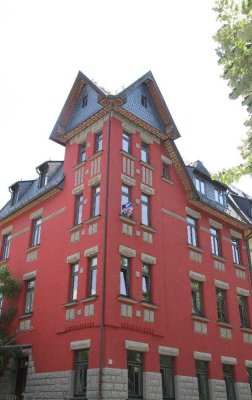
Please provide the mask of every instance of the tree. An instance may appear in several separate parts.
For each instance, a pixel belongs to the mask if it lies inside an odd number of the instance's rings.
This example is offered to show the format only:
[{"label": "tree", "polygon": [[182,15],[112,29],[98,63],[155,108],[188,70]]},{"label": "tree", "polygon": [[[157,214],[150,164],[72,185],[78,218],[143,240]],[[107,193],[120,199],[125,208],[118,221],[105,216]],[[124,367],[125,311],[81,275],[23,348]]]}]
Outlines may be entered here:
[{"label": "tree", "polygon": [[8,336],[7,330],[9,323],[15,314],[15,309],[12,304],[18,293],[20,289],[20,283],[12,277],[7,267],[2,265],[0,268],[0,295],[1,299],[4,299],[4,302],[7,301],[7,305],[4,308],[4,310],[1,309],[0,320],[0,370],[3,368],[6,361],[9,357],[14,355],[13,351],[1,351],[1,347],[8,344],[13,343],[13,338]]},{"label": "tree", "polygon": [[252,174],[252,0],[216,0],[214,9],[217,13],[217,19],[221,25],[214,38],[218,45],[216,52],[218,56],[218,63],[223,66],[223,78],[228,81],[228,84],[232,90],[229,96],[232,100],[240,97],[243,105],[247,107],[248,117],[244,124],[248,129],[246,138],[239,147],[240,152],[243,159],[243,163],[226,170],[224,170],[215,175],[215,178],[222,180],[227,184],[239,180],[241,176],[245,175]]}]

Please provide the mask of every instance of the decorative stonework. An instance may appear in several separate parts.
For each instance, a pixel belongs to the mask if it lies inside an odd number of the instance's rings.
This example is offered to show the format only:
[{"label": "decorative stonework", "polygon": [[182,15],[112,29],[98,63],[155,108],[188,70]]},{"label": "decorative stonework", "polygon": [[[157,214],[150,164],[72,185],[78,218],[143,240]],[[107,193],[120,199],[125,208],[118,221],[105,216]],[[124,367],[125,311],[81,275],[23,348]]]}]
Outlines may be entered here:
[{"label": "decorative stonework", "polygon": [[206,335],[207,333],[207,324],[199,321],[194,321],[194,332],[197,333],[203,334]]},{"label": "decorative stonework", "polygon": [[141,184],[141,191],[147,195],[154,195],[154,190],[153,188],[142,183]]},{"label": "decorative stonework", "polygon": [[224,263],[218,260],[214,260],[214,268],[220,271],[225,271],[225,267]]},{"label": "decorative stonework", "polygon": [[38,253],[36,249],[35,251],[33,251],[27,254],[27,262],[31,262],[37,259],[38,255]]},{"label": "decorative stonework", "polygon": [[60,209],[51,214],[46,217],[42,218],[42,221],[43,223],[59,215],[65,211],[66,209],[66,207],[64,207]]},{"label": "decorative stonework", "polygon": [[236,276],[237,278],[245,280],[246,276],[245,271],[241,270],[237,268],[236,271]]},{"label": "decorative stonework", "polygon": [[121,180],[125,185],[130,186],[135,186],[136,184],[136,183],[135,179],[132,178],[123,174],[121,174]]},{"label": "decorative stonework", "polygon": [[121,316],[125,317],[132,318],[132,306],[127,304],[121,304]]},{"label": "decorative stonework", "polygon": [[88,234],[91,235],[96,234],[98,229],[98,224],[96,223],[92,224],[88,227]]},{"label": "decorative stonework", "polygon": [[[127,156],[123,156],[122,161],[122,169],[123,173],[121,176],[122,181],[124,178],[122,179],[122,175],[127,176],[134,180],[134,160],[133,160]],[[134,185],[131,186],[135,186],[135,183]],[[127,175],[124,175],[125,174]]]},{"label": "decorative stonework", "polygon": [[231,329],[229,329],[224,327],[220,327],[220,337],[224,338],[225,339],[231,340],[232,338],[232,333]]},{"label": "decorative stonework", "polygon": [[23,279],[24,281],[29,280],[36,278],[37,275],[37,271],[35,270],[24,274],[23,277]]},{"label": "decorative stonework", "polygon": [[162,162],[168,165],[171,165],[172,164],[172,160],[169,158],[163,155],[161,155],[161,158]]},{"label": "decorative stonework", "polygon": [[130,248],[122,245],[119,245],[119,253],[124,256],[127,257],[136,257],[136,250]]},{"label": "decorative stonework", "polygon": [[143,372],[143,397],[144,399],[153,400],[161,400],[163,399],[162,392],[162,381],[161,374],[156,372]]},{"label": "decorative stonework", "polygon": [[191,279],[201,282],[207,281],[206,280],[206,276],[195,272],[193,271],[189,271],[189,275]]},{"label": "decorative stonework", "polygon": [[74,254],[73,254],[67,257],[66,261],[68,264],[72,264],[78,262],[80,258],[80,253],[76,253]]},{"label": "decorative stonework", "polygon": [[14,225],[9,225],[9,226],[2,230],[2,232],[1,232],[3,236],[6,235],[10,234],[12,232],[13,226]]},{"label": "decorative stonework", "polygon": [[95,246],[94,246],[91,248],[85,250],[84,255],[86,257],[92,257],[96,255],[97,253],[98,255],[99,250],[99,246],[97,245]]},{"label": "decorative stonework", "polygon": [[80,240],[80,231],[77,231],[71,234],[71,240],[70,238],[71,242],[75,242]]},{"label": "decorative stonework", "polygon": [[41,217],[44,211],[44,209],[40,209],[34,212],[30,215],[30,219],[37,219]]},{"label": "decorative stonework", "polygon": [[151,170],[148,168],[143,166],[142,169],[142,183],[149,186],[152,186],[152,170]]},{"label": "decorative stonework", "polygon": [[252,344],[252,334],[247,332],[243,332],[243,341],[248,344]]},{"label": "decorative stonework", "polygon": [[77,195],[78,195],[84,191],[84,184],[82,184],[72,190],[72,194],[76,196]]},{"label": "decorative stonework", "polygon": [[151,233],[147,232],[144,231],[142,235],[143,241],[151,244],[153,243],[153,235]]},{"label": "decorative stonework", "polygon": [[199,400],[198,383],[197,378],[195,377],[185,376],[181,376],[177,375],[179,376],[175,376],[175,387],[176,399],[181,400]]},{"label": "decorative stonework", "polygon": [[20,321],[20,325],[19,327],[20,331],[24,331],[32,329],[31,328],[31,320],[29,319],[24,319]]},{"label": "decorative stonework", "polygon": [[70,343],[70,350],[76,350],[85,349],[89,349],[91,346],[91,340],[89,339],[85,339],[87,340],[82,340],[71,342]]},{"label": "decorative stonework", "polygon": [[188,207],[185,207],[186,214],[196,219],[200,219],[201,218],[201,214],[198,212]]},{"label": "decorative stonework", "polygon": [[101,170],[101,158],[100,156],[96,158],[91,161],[91,163],[90,174],[91,178],[97,175],[98,174],[100,174]]},{"label": "decorative stonework", "polygon": [[209,379],[208,382],[209,386],[210,398],[214,400],[227,400],[226,389],[226,388],[224,380]]},{"label": "decorative stonework", "polygon": [[175,356],[179,356],[179,350],[178,348],[162,346],[158,346],[158,353],[161,355]]},{"label": "decorative stonework", "polygon": [[236,396],[237,400],[251,400],[252,396],[249,383],[237,382],[235,382],[235,386]]},{"label": "decorative stonework", "polygon": [[144,310],[143,313],[143,318],[144,322],[147,322],[154,323],[154,311],[150,310]]},{"label": "decorative stonework", "polygon": [[72,320],[76,319],[75,318],[75,309],[68,309],[66,310],[66,314],[65,318],[67,321]]},{"label": "decorative stonework", "polygon": [[210,226],[215,228],[218,229],[223,229],[223,225],[220,223],[210,218],[209,217],[209,222]]},{"label": "decorative stonework", "polygon": [[233,237],[237,239],[242,239],[242,234],[232,229],[230,229],[230,233],[231,237]]},{"label": "decorative stonework", "polygon": [[130,350],[142,352],[148,352],[149,350],[149,345],[146,343],[138,342],[129,340],[125,340],[125,349]]},{"label": "decorative stonework", "polygon": [[214,281],[215,285],[215,287],[225,290],[229,289],[229,284],[225,282],[215,279]]},{"label": "decorative stonework", "polygon": [[238,287],[236,289],[236,293],[239,295],[248,297],[249,295],[250,297],[250,292],[249,290]]},{"label": "decorative stonework", "polygon": [[198,263],[202,263],[202,254],[199,253],[195,251],[191,250],[189,252],[189,256],[190,260],[194,261]]},{"label": "decorative stonework", "polygon": [[[84,169],[83,165],[82,167],[77,168],[75,171],[75,176],[74,185],[80,187],[79,185],[83,184],[85,172]],[[79,193],[81,193],[84,189],[84,184],[83,186],[83,190],[80,189]],[[78,194],[78,192],[74,192],[76,193],[72,193],[74,194]]]},{"label": "decorative stonework", "polygon": [[169,210],[162,208],[161,207],[161,211],[168,215],[169,215],[181,221],[186,222],[187,222],[186,218],[183,217]]},{"label": "decorative stonework", "polygon": [[95,176],[88,181],[88,186],[94,186],[98,185],[101,181],[101,174],[100,174],[96,176]]},{"label": "decorative stonework", "polygon": [[156,264],[156,257],[143,253],[141,253],[141,261],[144,263],[153,265]]},{"label": "decorative stonework", "polygon": [[210,353],[206,353],[194,351],[193,353],[194,357],[194,359],[198,360],[207,361],[212,361],[212,355]]},{"label": "decorative stonework", "polygon": [[221,356],[221,363],[231,365],[237,365],[237,359],[235,357]]},{"label": "decorative stonework", "polygon": [[122,233],[126,235],[132,236],[133,232],[133,230],[132,226],[124,223],[122,225]]},{"label": "decorative stonework", "polygon": [[90,317],[94,315],[94,304],[87,304],[86,306],[85,304],[84,311],[84,316],[86,317]]}]

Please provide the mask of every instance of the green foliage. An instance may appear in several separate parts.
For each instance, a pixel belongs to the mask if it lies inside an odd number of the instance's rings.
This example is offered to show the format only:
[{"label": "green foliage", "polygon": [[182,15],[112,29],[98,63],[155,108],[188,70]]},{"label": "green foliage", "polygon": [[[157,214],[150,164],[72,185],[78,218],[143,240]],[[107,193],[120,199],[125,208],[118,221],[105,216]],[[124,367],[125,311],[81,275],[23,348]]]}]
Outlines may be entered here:
[{"label": "green foliage", "polygon": [[231,89],[230,98],[233,99],[241,98],[242,104],[246,107],[248,114],[248,118],[244,125],[248,128],[247,137],[239,147],[241,155],[244,160],[243,164],[220,172],[217,177],[227,183],[232,182],[231,178],[236,181],[243,175],[252,174],[252,0],[216,0],[214,9],[217,13],[217,19],[221,25],[214,38],[218,45],[216,50],[219,64],[223,66],[223,78],[228,81],[228,84]]},{"label": "green foliage", "polygon": [[0,269],[0,295],[9,299],[12,299],[16,295],[19,290],[20,286],[19,282],[14,279],[11,275],[9,271],[6,266],[1,266]]}]

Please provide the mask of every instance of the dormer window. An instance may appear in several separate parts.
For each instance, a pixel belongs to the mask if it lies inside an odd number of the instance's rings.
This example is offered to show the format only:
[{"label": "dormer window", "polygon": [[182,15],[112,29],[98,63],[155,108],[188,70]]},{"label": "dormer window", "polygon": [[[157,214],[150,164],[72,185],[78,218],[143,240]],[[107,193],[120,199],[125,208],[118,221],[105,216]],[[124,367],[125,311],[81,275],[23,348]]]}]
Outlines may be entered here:
[{"label": "dormer window", "polygon": [[223,191],[215,189],[214,191],[215,193],[215,201],[222,205],[224,205],[224,195]]},{"label": "dormer window", "polygon": [[205,194],[205,182],[198,178],[195,178],[195,182],[196,190],[201,193],[204,194]]},{"label": "dormer window", "polygon": [[141,103],[144,108],[147,108],[147,97],[143,95],[141,95]]},{"label": "dormer window", "polygon": [[44,165],[43,168],[42,166],[39,172],[40,174],[39,181],[39,188],[41,188],[47,185],[48,181],[48,165]]},{"label": "dormer window", "polygon": [[17,203],[19,195],[19,187],[18,185],[14,185],[11,189],[12,196],[11,197],[11,206],[15,205]]},{"label": "dormer window", "polygon": [[88,102],[88,95],[85,95],[82,100],[82,108],[85,108],[87,106]]}]

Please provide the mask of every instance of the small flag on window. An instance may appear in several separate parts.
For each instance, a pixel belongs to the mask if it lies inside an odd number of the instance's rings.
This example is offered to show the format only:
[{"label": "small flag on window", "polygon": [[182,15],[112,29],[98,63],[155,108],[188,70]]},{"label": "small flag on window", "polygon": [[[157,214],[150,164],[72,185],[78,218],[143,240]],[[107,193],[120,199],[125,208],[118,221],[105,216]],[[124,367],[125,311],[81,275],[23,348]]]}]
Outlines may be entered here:
[{"label": "small flag on window", "polygon": [[133,204],[131,202],[127,202],[127,203],[122,205],[122,209],[121,211],[123,216],[130,217],[132,215],[133,209]]}]

